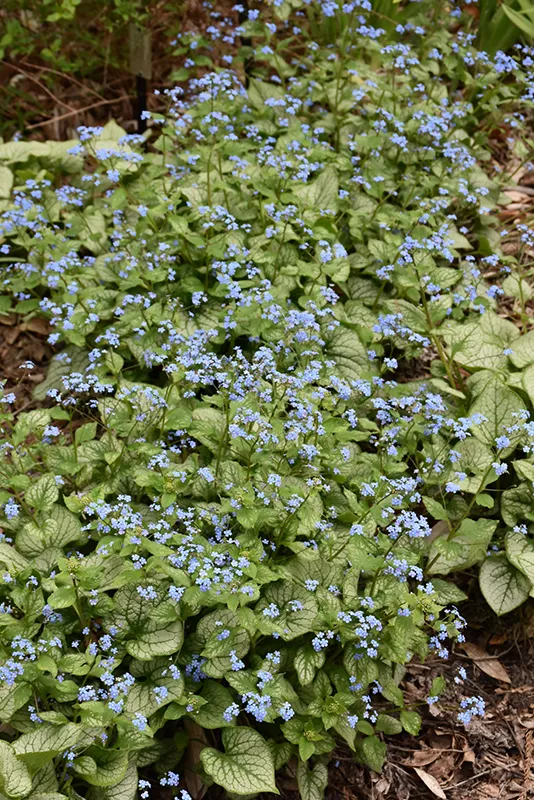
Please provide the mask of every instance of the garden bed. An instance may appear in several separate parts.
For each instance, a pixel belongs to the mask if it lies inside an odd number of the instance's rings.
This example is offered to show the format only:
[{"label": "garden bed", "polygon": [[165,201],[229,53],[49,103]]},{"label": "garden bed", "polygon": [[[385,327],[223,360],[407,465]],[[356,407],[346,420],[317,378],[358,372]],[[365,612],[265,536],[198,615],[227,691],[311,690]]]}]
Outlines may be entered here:
[{"label": "garden bed", "polygon": [[[528,14],[484,3],[479,11],[420,3],[304,3],[294,0],[260,8],[154,5],[152,21],[119,4],[92,17],[87,6],[44,12],[42,42],[27,39],[38,13],[10,10],[4,69],[9,74],[6,140],[0,147],[0,353],[3,378],[0,505],[0,792],[10,800],[188,800],[282,796],[285,800],[526,797],[532,788],[532,596],[534,580],[534,310],[532,209],[534,52],[522,39]],[[124,60],[127,21],[153,26],[153,77],[141,136]],[[99,42],[82,67],[68,40],[82,23],[80,42]]]}]

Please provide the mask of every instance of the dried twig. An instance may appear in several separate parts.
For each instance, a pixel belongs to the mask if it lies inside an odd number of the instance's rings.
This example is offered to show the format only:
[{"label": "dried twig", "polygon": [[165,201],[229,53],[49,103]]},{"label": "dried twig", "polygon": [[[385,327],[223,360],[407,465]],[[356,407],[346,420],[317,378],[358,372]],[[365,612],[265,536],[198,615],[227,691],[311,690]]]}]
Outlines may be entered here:
[{"label": "dried twig", "polygon": [[59,104],[72,111],[74,110],[72,106],[62,101],[58,98],[43,84],[37,79],[23,70],[21,68],[11,64],[2,58],[1,63],[8,67],[12,69],[40,87],[54,102]]},{"label": "dried twig", "polygon": [[461,786],[474,780],[482,777],[493,772],[497,768],[492,768],[485,770],[474,775],[458,783],[447,786],[447,790],[455,789]]},{"label": "dried twig", "polygon": [[532,729],[527,729],[525,733],[525,740],[524,747],[525,751],[523,769],[523,797],[525,797],[529,794],[531,787],[531,773],[533,761],[533,734]]},{"label": "dried twig", "polygon": [[100,99],[104,99],[101,94],[72,76],[55,69],[32,63],[24,59],[22,62],[25,66],[54,74],[82,88]]},{"label": "dried twig", "polygon": [[129,95],[121,95],[120,97],[107,100],[103,100],[61,115],[56,117],[49,118],[48,120],[28,126],[27,125],[27,130],[32,130],[44,126],[53,122],[57,122],[75,115],[80,114],[92,109],[106,105],[114,104],[133,97]]}]

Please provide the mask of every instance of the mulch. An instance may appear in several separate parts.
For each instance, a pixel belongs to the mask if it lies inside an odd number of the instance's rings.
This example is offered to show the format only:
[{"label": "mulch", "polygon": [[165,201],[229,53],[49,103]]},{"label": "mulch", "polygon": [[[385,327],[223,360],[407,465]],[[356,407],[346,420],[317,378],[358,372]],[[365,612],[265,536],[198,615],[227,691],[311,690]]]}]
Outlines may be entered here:
[{"label": "mulch", "polygon": [[[16,394],[16,402],[10,407],[18,412],[31,410],[35,405],[32,397],[32,393],[36,385],[44,380],[48,364],[53,354],[52,348],[47,341],[49,330],[48,324],[44,319],[36,317],[25,321],[15,315],[1,315],[0,320],[0,380],[4,385],[4,394],[12,393]],[[34,366],[30,368],[21,368],[21,364],[32,362]]]}]

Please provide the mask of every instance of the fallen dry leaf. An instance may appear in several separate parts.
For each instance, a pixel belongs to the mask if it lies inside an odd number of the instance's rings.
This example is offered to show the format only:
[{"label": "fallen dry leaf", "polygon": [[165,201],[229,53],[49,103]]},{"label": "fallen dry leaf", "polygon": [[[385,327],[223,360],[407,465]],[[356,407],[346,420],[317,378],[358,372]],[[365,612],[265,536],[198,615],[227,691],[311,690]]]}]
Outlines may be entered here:
[{"label": "fallen dry leaf", "polygon": [[421,769],[415,767],[414,770],[418,776],[432,793],[443,800],[446,800],[446,795],[439,783],[433,776]]},{"label": "fallen dry leaf", "polygon": [[47,335],[50,331],[50,325],[48,321],[44,319],[39,317],[35,317],[24,323],[20,325],[21,330],[34,332],[43,335]]},{"label": "fallen dry leaf", "polygon": [[496,680],[507,683],[511,683],[511,679],[506,669],[499,659],[490,655],[480,647],[472,643],[467,642],[461,645],[467,655],[475,662],[481,671]]},{"label": "fallen dry leaf", "polygon": [[388,793],[391,785],[391,782],[384,777],[381,777],[378,781],[374,786],[376,792],[383,795]]},{"label": "fallen dry leaf", "polygon": [[437,728],[428,738],[427,743],[435,749],[442,750],[448,750],[453,748],[454,742],[453,736],[446,731]]},{"label": "fallen dry leaf", "polygon": [[415,751],[407,761],[402,762],[405,766],[418,767],[429,765],[438,759],[443,751],[440,749],[429,748]]},{"label": "fallen dry leaf", "polygon": [[430,774],[440,783],[442,782],[446,783],[455,772],[457,757],[455,753],[450,752],[448,753],[443,753],[441,757],[432,764],[429,770]]},{"label": "fallen dry leaf", "polygon": [[13,345],[18,337],[20,333],[20,327],[16,327],[9,330],[4,333],[4,339],[9,345]]},{"label": "fallen dry leaf", "polygon": [[462,763],[470,763],[474,764],[476,760],[475,752],[470,748],[465,749],[463,755]]},{"label": "fallen dry leaf", "polygon": [[478,791],[482,796],[491,797],[497,797],[500,795],[500,791],[499,787],[492,783],[487,783],[479,786]]},{"label": "fallen dry leaf", "polygon": [[520,204],[524,204],[528,203],[528,193],[523,191],[515,190],[505,190],[504,193],[513,203]]}]

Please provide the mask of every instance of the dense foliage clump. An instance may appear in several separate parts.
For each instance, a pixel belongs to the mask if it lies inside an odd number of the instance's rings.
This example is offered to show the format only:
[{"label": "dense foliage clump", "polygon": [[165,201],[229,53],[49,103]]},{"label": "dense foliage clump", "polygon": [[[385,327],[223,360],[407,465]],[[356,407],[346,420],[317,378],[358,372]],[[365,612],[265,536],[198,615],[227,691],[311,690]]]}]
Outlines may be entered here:
[{"label": "dense foliage clump", "polygon": [[[412,4],[394,26],[362,4],[291,2],[255,10],[228,38],[227,67],[208,70],[210,40],[183,39],[201,67],[187,85],[167,92],[168,114],[152,116],[150,144],[116,125],[79,129],[79,140],[63,143],[10,142],[0,146],[2,311],[48,318],[56,354],[31,410],[9,411],[17,394],[6,389],[3,400],[0,676],[0,789],[7,798],[147,798],[162,785],[187,800],[182,762],[199,751],[198,774],[236,796],[276,790],[275,771],[293,765],[303,800],[323,797],[328,756],[342,738],[361,760],[378,771],[386,754],[382,734],[417,733],[421,719],[399,688],[405,663],[432,652],[446,658],[451,641],[463,637],[462,591],[443,576],[480,565],[480,588],[496,613],[506,613],[528,598],[534,579],[534,545],[527,529],[534,520],[534,333],[529,331],[529,261],[534,235],[526,226],[501,231],[496,213],[506,181],[492,150],[492,138],[504,142],[511,159],[529,169],[528,127],[534,90],[533,55],[526,46],[490,57],[477,49],[447,12]],[[483,702],[466,691],[457,698],[460,724],[483,712]],[[429,690],[430,705],[444,688],[440,679]],[[247,86],[240,67],[255,58]],[[237,38],[249,43],[236,55]]]}]

